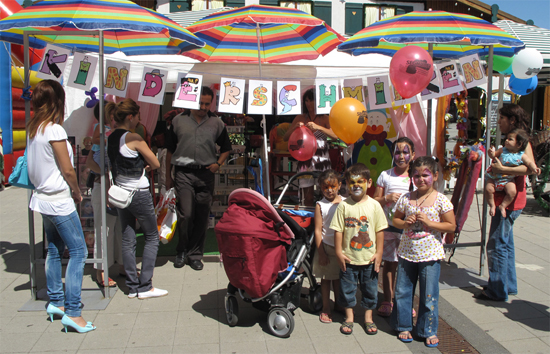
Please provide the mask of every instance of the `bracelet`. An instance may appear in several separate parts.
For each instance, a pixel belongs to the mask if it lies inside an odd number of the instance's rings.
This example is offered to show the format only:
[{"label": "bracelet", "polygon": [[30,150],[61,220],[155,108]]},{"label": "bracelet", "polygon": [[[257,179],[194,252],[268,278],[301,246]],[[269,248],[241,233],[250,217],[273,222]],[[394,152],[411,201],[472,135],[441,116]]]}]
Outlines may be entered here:
[{"label": "bracelet", "polygon": [[384,200],[387,204],[387,195],[384,196]]}]

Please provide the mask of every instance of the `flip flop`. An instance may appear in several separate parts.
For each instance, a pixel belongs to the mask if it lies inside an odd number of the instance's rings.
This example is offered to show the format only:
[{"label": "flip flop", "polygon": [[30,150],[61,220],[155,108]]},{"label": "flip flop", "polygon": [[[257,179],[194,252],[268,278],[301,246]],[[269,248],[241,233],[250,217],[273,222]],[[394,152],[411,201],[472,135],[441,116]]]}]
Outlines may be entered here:
[{"label": "flip flop", "polygon": [[319,318],[320,322],[325,323],[332,323],[332,318],[330,314],[322,312],[319,316]]},{"label": "flip flop", "polygon": [[[365,332],[369,335],[375,335],[379,332],[378,331],[376,324],[373,322],[365,322]],[[372,331],[373,329],[375,331]],[[369,331],[370,329],[371,331]]]},{"label": "flip flop", "polygon": [[[109,285],[110,283],[109,287],[116,287],[117,285],[115,281],[109,277]],[[101,287],[105,287],[104,281],[98,279],[97,281],[96,279],[96,283]]]},{"label": "flip flop", "polygon": [[438,337],[434,335],[435,336],[433,336],[426,338],[426,341],[424,342],[426,347],[434,348],[438,346],[439,342],[439,341],[436,343],[432,344],[428,344],[427,341],[429,339],[438,339]]},{"label": "flip flop", "polygon": [[391,314],[393,308],[393,304],[390,302],[382,302],[381,305],[378,310],[378,315],[382,317],[389,317]]},{"label": "flip flop", "polygon": [[[353,327],[354,323],[352,322],[343,322],[340,328],[340,332],[343,334],[347,335],[351,335],[353,332]],[[351,330],[349,332],[345,331],[346,328]]]},{"label": "flip flop", "polygon": [[403,342],[405,343],[409,343],[413,341],[412,334],[411,337],[412,338],[403,338],[399,337],[400,334],[405,333],[409,333],[410,335],[410,332],[408,331],[403,331],[405,332],[401,332],[398,334],[398,339]]}]

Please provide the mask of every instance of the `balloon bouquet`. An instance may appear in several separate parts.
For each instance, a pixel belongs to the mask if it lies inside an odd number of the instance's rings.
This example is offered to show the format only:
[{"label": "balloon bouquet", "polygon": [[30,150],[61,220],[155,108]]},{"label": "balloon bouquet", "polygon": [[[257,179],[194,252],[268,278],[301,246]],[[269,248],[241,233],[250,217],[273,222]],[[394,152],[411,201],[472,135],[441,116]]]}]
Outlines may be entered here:
[{"label": "balloon bouquet", "polygon": [[[363,134],[367,126],[367,114],[365,106],[356,98],[343,98],[336,102],[331,109],[329,116],[330,125],[335,134],[343,141],[347,144],[354,144]],[[308,127],[303,126],[296,129],[291,135],[288,143],[289,151],[292,157],[299,161],[305,161],[311,159],[317,150],[317,143],[314,135]]]},{"label": "balloon bouquet", "polygon": [[510,75],[509,87],[512,92],[519,95],[526,95],[535,90],[538,84],[538,79],[537,75],[542,68],[543,62],[543,58],[540,52],[532,48],[527,48],[522,50],[513,57],[509,58],[500,56],[494,56],[493,63],[493,69],[505,75]]}]

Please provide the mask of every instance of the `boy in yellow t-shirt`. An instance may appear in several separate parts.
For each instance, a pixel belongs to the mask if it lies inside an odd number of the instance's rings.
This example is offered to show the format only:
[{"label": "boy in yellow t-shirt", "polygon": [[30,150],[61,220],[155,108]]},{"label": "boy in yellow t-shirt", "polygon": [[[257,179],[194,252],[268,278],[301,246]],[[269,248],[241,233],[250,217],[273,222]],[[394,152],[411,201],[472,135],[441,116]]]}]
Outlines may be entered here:
[{"label": "boy in yellow t-shirt", "polygon": [[365,309],[365,332],[370,335],[377,334],[378,330],[373,321],[372,314],[377,305],[378,283],[378,274],[382,258],[384,237],[383,230],[388,227],[387,221],[381,206],[377,201],[367,195],[367,189],[371,187],[372,181],[369,170],[363,163],[358,163],[349,167],[345,173],[345,177],[350,197],[340,203],[331,222],[330,228],[335,230],[335,249],[340,267],[340,292],[338,298],[338,304],[345,308],[346,317],[340,328],[341,333],[348,335],[352,333],[354,317],[353,308],[356,304],[357,283],[359,282],[362,296],[361,304]]}]

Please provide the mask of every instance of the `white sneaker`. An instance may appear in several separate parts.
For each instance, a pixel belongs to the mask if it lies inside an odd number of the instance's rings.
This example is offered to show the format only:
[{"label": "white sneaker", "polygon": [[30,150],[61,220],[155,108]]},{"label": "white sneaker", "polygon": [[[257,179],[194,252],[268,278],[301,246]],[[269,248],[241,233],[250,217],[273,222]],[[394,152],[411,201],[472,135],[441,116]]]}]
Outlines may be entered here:
[{"label": "white sneaker", "polygon": [[129,293],[128,296],[128,298],[132,299],[133,298],[137,297],[138,294],[136,293]]},{"label": "white sneaker", "polygon": [[153,288],[152,290],[143,293],[139,293],[138,296],[139,299],[144,299],[156,297],[160,297],[168,295],[168,291],[166,290],[161,289],[157,288]]}]

